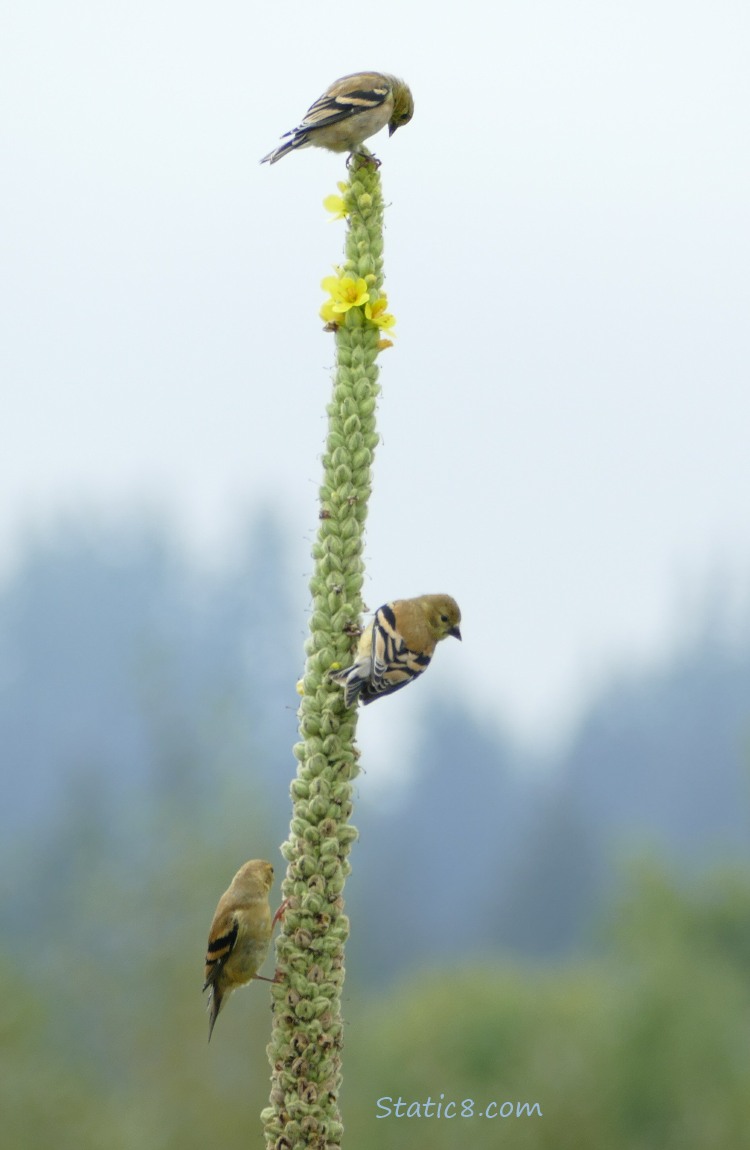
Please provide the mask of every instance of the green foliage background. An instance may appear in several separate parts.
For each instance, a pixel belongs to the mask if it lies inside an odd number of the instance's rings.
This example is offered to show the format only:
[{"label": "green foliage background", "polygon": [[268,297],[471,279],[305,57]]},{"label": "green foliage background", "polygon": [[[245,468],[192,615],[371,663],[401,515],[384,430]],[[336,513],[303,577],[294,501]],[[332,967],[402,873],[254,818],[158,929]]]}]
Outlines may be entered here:
[{"label": "green foliage background", "polygon": [[[347,1030],[343,1108],[349,1144],[360,1147],[452,1147],[463,1137],[474,1147],[607,1147],[737,1150],[750,1124],[750,878],[743,872],[717,873],[689,895],[652,863],[634,873],[593,954],[583,961],[538,965],[494,957],[426,969],[377,994],[349,981],[343,1007]],[[199,1006],[199,956],[212,901],[235,862],[166,803],[143,835],[145,862],[139,868],[121,868],[105,842],[60,840],[59,847],[77,855],[67,905],[46,936],[44,951],[27,964],[4,958],[2,967],[0,1101],[7,1144],[20,1148],[183,1147],[262,1145],[258,1114],[266,1099],[270,998],[262,984],[236,996],[211,1047],[206,1045],[206,1020]],[[543,1116],[485,1119],[377,1118],[377,1099],[438,1100],[442,1091],[446,1100],[474,1099],[478,1111],[490,1101],[538,1102]],[[256,841],[273,850],[259,824]],[[239,793],[230,809],[242,810]]]},{"label": "green foliage background", "polygon": [[[414,781],[389,811],[374,809],[367,774],[358,781],[359,842],[354,845],[346,905],[352,926],[343,1007],[346,1035],[342,1104],[347,1144],[354,1147],[498,1147],[737,1150],[750,1130],[750,867],[747,861],[748,648],[701,641],[661,673],[607,688],[543,784],[503,735],[474,718],[458,701],[426,708],[414,759],[402,764]],[[201,986],[205,938],[217,898],[242,860],[258,855],[275,859],[288,823],[298,668],[277,533],[264,521],[253,528],[243,566],[207,580],[196,579],[159,540],[94,543],[69,532],[30,558],[0,595],[0,738],[5,802],[0,809],[0,1110],[4,1143],[15,1150],[246,1147],[263,1145],[259,1113],[267,1101],[270,994],[262,983],[236,994],[209,1047]],[[542,1118],[378,1118],[377,1099],[436,1100],[538,1103]]]}]

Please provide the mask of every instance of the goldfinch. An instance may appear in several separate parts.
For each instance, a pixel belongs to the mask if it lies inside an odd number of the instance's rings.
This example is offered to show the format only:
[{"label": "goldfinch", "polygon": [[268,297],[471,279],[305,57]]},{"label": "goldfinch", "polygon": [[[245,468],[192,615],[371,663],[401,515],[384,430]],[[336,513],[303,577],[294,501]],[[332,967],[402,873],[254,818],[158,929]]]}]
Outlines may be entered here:
[{"label": "goldfinch", "polygon": [[414,107],[411,91],[404,82],[391,75],[374,72],[361,72],[341,78],[333,83],[308,110],[301,123],[282,137],[282,143],[259,162],[273,164],[292,151],[310,146],[319,146],[335,152],[356,152],[364,140],[379,132],[387,123],[390,135],[412,119]]},{"label": "goldfinch", "polygon": [[272,982],[257,973],[267,954],[274,923],[283,914],[284,903],[272,921],[268,896],[273,882],[273,866],[265,860],[250,860],[238,870],[229,887],[220,898],[210,929],[205,964],[205,980],[202,991],[208,989],[209,1041],[217,1018],[225,1001],[232,991],[256,978]]},{"label": "goldfinch", "polygon": [[401,689],[424,671],[431,661],[437,643],[449,635],[461,640],[459,625],[461,617],[459,606],[451,596],[438,594],[389,602],[379,608],[360,638],[354,662],[350,667],[331,673],[331,678],[343,686],[345,706],[352,706],[359,696],[365,706],[380,697]]}]

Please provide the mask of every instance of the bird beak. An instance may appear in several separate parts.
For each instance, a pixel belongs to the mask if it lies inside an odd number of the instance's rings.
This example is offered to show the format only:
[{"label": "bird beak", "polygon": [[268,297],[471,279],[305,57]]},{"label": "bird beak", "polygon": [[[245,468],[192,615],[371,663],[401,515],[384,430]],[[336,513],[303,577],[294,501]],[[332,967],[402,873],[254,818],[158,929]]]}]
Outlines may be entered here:
[{"label": "bird beak", "polygon": [[389,137],[393,135],[397,129],[398,125],[393,123],[389,123],[388,127]]},{"label": "bird beak", "polygon": [[449,630],[448,634],[458,639],[458,640],[462,640],[461,632],[457,625]]}]

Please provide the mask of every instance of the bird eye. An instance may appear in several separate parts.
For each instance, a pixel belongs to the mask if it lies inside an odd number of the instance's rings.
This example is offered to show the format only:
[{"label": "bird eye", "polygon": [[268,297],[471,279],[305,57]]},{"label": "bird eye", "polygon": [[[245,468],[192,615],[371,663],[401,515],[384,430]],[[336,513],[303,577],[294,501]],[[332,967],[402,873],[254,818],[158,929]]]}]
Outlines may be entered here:
[{"label": "bird eye", "polygon": [[440,618],[442,622],[448,622],[448,619],[446,615],[442,614],[441,614]]}]

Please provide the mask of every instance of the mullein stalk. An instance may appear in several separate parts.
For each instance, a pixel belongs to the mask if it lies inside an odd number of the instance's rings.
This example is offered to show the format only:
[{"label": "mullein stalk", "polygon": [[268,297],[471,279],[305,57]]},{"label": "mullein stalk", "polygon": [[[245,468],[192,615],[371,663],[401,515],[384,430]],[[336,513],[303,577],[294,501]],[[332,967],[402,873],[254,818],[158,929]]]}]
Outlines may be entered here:
[{"label": "mullein stalk", "polygon": [[[272,1069],[270,1104],[263,1112],[267,1147],[279,1150],[339,1147],[343,1129],[339,1106],[343,1033],[341,994],[345,975],[344,948],[350,925],[344,910],[344,883],[351,869],[348,857],[358,831],[351,825],[352,783],[358,772],[358,751],[355,744],[357,709],[344,707],[341,688],[330,681],[329,670],[349,663],[363,608],[363,538],[371,486],[371,467],[378,438],[375,422],[380,329],[366,316],[364,306],[352,306],[336,319],[336,367],[330,404],[317,537],[312,552],[314,568],[310,586],[313,600],[299,715],[300,740],[293,749],[299,765],[291,789],[293,808],[289,837],[280,849],[289,864],[281,893],[289,901],[277,943],[278,983],[273,986],[273,1022],[268,1054]],[[365,280],[375,300],[382,289],[383,207],[378,166],[362,154],[350,160],[349,181],[342,193],[347,222],[346,261],[339,274]]]}]

